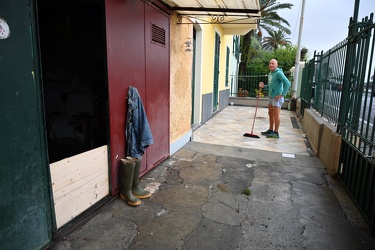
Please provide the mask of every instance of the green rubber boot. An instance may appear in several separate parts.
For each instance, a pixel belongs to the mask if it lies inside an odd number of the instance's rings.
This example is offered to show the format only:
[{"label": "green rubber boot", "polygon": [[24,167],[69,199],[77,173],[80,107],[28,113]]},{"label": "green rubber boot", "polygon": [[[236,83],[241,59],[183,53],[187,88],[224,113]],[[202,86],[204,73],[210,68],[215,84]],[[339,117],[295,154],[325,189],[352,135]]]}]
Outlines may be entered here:
[{"label": "green rubber boot", "polygon": [[120,197],[123,200],[127,201],[128,204],[132,206],[137,206],[141,204],[141,200],[134,196],[131,191],[133,183],[133,178],[135,170],[135,162],[132,161],[128,159],[121,159],[120,174],[120,180],[121,184]]},{"label": "green rubber boot", "polygon": [[138,159],[133,157],[125,157],[128,159],[134,162],[135,164],[135,168],[133,181],[132,190],[133,195],[137,197],[138,198],[143,199],[151,197],[151,193],[150,192],[145,190],[140,187],[139,186],[139,176],[141,164],[141,160]]}]

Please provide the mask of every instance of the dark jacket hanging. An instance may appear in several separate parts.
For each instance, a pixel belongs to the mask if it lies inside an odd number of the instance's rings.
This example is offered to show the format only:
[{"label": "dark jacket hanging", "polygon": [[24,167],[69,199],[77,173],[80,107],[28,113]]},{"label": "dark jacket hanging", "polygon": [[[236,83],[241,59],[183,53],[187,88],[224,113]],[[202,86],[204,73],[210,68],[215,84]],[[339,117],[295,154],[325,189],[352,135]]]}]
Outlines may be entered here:
[{"label": "dark jacket hanging", "polygon": [[153,144],[153,139],[152,135],[142,101],[139,94],[137,89],[131,86],[129,88],[127,99],[128,108],[127,117],[126,130],[125,132],[127,144],[127,156],[131,156],[140,159],[144,153],[145,149],[150,145]]}]

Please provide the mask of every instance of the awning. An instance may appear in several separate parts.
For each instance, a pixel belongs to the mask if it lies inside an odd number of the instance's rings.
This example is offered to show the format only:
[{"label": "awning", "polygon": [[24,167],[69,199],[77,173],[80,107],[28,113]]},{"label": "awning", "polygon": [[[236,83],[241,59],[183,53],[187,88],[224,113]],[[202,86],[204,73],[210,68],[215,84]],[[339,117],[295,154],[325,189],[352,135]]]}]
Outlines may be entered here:
[{"label": "awning", "polygon": [[[204,24],[221,24],[226,35],[241,35],[245,34],[251,30],[256,29],[260,19],[260,9],[259,0],[182,0],[160,0],[169,10],[177,12],[180,17],[186,17],[193,19],[195,23]],[[181,18],[179,18],[179,24],[184,24]]]}]

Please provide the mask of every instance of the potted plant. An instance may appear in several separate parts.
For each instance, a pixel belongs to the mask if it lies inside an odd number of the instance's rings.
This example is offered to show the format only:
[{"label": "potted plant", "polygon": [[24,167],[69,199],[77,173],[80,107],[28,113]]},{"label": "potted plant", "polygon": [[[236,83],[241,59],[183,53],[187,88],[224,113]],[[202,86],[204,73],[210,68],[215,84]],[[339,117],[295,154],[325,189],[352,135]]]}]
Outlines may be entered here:
[{"label": "potted plant", "polygon": [[259,98],[264,98],[265,96],[261,91],[260,94],[258,89],[255,89],[255,94],[257,98],[259,94]]},{"label": "potted plant", "polygon": [[308,50],[307,48],[303,47],[300,52],[300,61],[306,60],[306,57]]},{"label": "potted plant", "polygon": [[237,95],[237,97],[247,97],[248,95],[248,91],[241,88],[239,88]]}]

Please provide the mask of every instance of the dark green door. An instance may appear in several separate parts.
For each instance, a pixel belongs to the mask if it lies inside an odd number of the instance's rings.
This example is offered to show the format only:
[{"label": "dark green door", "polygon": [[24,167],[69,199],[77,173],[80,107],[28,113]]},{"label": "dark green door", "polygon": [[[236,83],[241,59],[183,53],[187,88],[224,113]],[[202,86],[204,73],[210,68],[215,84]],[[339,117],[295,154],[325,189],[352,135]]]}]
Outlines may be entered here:
[{"label": "dark green door", "polygon": [[220,58],[220,37],[218,33],[215,33],[215,48],[214,67],[214,74],[213,93],[213,111],[214,113],[217,109],[218,105],[218,94],[219,80],[219,76]]},{"label": "dark green door", "polygon": [[0,43],[0,122],[1,139],[0,168],[0,249],[40,249],[52,241],[52,217],[49,175],[46,149],[41,86],[38,51],[35,4],[35,0],[0,0],[0,18],[3,23],[0,33],[4,32],[5,21],[10,30],[10,37],[1,36]]}]

